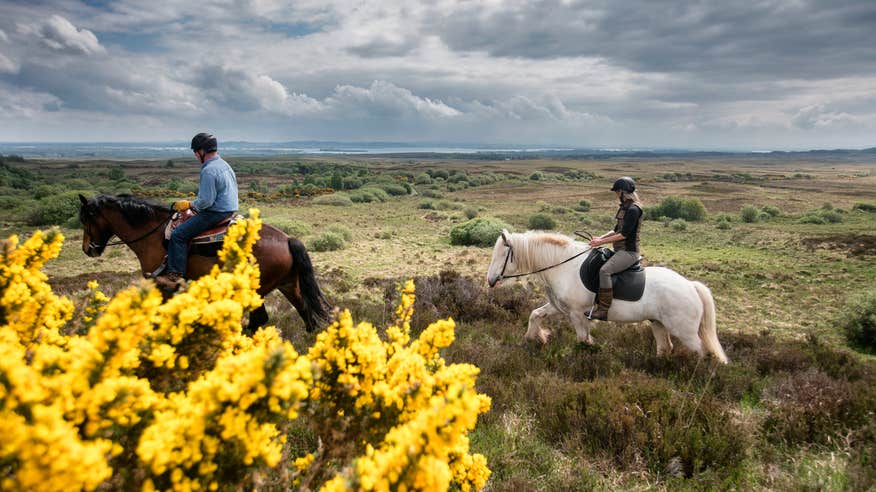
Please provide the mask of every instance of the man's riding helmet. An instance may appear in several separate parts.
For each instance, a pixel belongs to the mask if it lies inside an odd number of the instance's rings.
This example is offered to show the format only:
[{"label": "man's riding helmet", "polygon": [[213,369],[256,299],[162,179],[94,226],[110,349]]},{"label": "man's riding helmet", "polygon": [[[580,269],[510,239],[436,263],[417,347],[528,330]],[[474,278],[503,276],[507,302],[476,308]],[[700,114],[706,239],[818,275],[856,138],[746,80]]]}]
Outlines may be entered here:
[{"label": "man's riding helmet", "polygon": [[625,176],[616,180],[612,186],[611,191],[617,191],[619,190],[627,193],[631,193],[635,192],[636,187],[633,179],[629,177]]},{"label": "man's riding helmet", "polygon": [[191,142],[191,149],[196,152],[202,150],[207,153],[217,152],[218,147],[218,143],[216,138],[212,134],[206,133],[199,133],[194,136]]}]

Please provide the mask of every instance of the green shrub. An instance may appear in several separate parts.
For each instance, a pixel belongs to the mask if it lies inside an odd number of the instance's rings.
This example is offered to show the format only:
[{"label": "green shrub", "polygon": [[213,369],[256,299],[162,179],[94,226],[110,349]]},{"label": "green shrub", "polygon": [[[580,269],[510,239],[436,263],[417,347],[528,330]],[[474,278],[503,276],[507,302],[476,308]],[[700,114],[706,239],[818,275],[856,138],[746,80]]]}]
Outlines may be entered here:
[{"label": "green shrub", "polygon": [[352,206],[353,203],[351,199],[348,195],[341,193],[333,193],[331,194],[321,195],[314,198],[313,203],[318,205],[339,206]]},{"label": "green shrub", "polygon": [[418,207],[419,209],[428,210],[436,210],[435,203],[433,200],[423,200],[418,203]]},{"label": "green shrub", "polygon": [[718,221],[716,224],[716,228],[722,230],[727,230],[731,228],[731,224],[730,221],[724,220],[722,221]]},{"label": "green shrub", "polygon": [[311,226],[304,222],[292,219],[272,219],[265,222],[279,229],[290,236],[300,238],[309,235],[312,231]]},{"label": "green shrub", "polygon": [[592,203],[587,200],[581,200],[575,208],[576,211],[585,212],[589,211],[591,208],[591,204]]},{"label": "green shrub", "polygon": [[344,238],[341,234],[329,231],[325,231],[310,239],[308,243],[308,249],[319,252],[332,251],[343,249],[346,245]]},{"label": "green shrub", "polygon": [[813,213],[809,213],[799,218],[797,222],[803,224],[813,224],[822,225],[827,223],[826,219],[818,214]]},{"label": "green shrub", "polygon": [[468,220],[473,219],[478,216],[478,211],[476,208],[472,207],[468,207],[463,210],[463,213]]},{"label": "green shrub", "polygon": [[439,191],[432,189],[425,189],[420,192],[420,196],[427,198],[444,198],[445,196],[444,194]]},{"label": "green shrub", "polygon": [[406,195],[410,192],[406,187],[400,184],[392,183],[375,183],[374,186],[384,191],[390,195],[395,196],[401,196]]},{"label": "green shrub", "polygon": [[851,299],[841,310],[836,321],[851,346],[870,353],[876,354],[876,290],[871,290]]},{"label": "green shrub", "polygon": [[762,211],[771,217],[776,217],[780,215],[781,211],[778,207],[774,206],[768,205],[763,207]]},{"label": "green shrub", "polygon": [[361,203],[384,202],[390,199],[389,194],[385,191],[379,188],[365,187],[354,191],[349,192],[348,194],[352,202]]},{"label": "green shrub", "polygon": [[417,175],[415,179],[415,184],[420,185],[425,185],[432,184],[432,178],[429,174],[425,173],[424,173]]},{"label": "green shrub", "polygon": [[508,224],[496,218],[482,217],[478,217],[453,227],[450,232],[450,242],[454,245],[470,245],[486,247],[492,246],[501,233],[502,229],[511,229]]},{"label": "green shrub", "polygon": [[683,219],[687,221],[700,221],[705,219],[707,214],[706,208],[698,198],[686,198],[674,196],[670,196],[663,199],[660,204],[652,207],[647,207],[645,211],[645,218],[654,219],[660,217],[669,217],[675,219]]},{"label": "green shrub", "polygon": [[859,203],[855,203],[852,209],[855,210],[859,210],[867,212],[876,212],[876,204],[870,203],[865,203],[861,202]]},{"label": "green shrub", "polygon": [[30,214],[28,218],[28,223],[35,226],[50,225],[63,225],[70,219],[78,215],[79,207],[81,203],[79,197],[79,192],[73,191],[63,193],[47,197],[39,201],[37,206]]},{"label": "green shrub", "polygon": [[529,175],[529,179],[535,181],[539,181],[544,179],[544,175],[541,171],[537,171],[535,172],[534,172]]},{"label": "green shrub", "polygon": [[742,207],[740,214],[742,221],[746,223],[753,223],[757,221],[759,216],[759,210],[754,206],[749,204]]},{"label": "green shrub", "polygon": [[683,219],[674,219],[670,224],[673,230],[678,231],[683,231],[687,230],[688,223]]},{"label": "green shrub", "polygon": [[342,224],[336,223],[329,225],[326,229],[326,231],[338,234],[343,238],[345,242],[351,242],[353,238],[352,231],[346,226]]},{"label": "green shrub", "polygon": [[530,216],[528,222],[528,228],[538,230],[553,230],[556,226],[556,222],[553,218],[548,215],[544,214],[535,214]]}]

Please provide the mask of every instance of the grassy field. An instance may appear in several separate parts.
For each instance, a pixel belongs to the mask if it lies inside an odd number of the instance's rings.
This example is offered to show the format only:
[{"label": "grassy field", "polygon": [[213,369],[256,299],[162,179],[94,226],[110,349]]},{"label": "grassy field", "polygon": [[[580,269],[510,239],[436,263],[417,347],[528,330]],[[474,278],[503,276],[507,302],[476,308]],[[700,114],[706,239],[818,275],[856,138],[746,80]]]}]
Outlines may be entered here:
[{"label": "grassy field", "polygon": [[[244,208],[258,207],[265,222],[304,232],[302,239],[310,246],[329,228],[347,230],[344,249],[310,252],[329,301],[379,325],[389,317],[396,286],[405,278],[417,279],[416,329],[441,316],[457,320],[457,340],[445,355],[449,361],[474,363],[481,368],[480,390],[493,397],[493,407],[472,435],[474,450],[485,454],[493,473],[487,490],[767,489],[784,490],[859,490],[876,486],[876,358],[848,348],[841,330],[847,300],[876,286],[876,214],[866,206],[876,204],[876,163],[838,160],[799,161],[778,157],[702,157],[695,161],[644,159],[614,160],[474,160],[427,158],[228,158],[237,171]],[[711,287],[718,309],[718,334],[732,363],[726,367],[682,353],[658,359],[648,325],[595,324],[596,348],[578,347],[568,322],[550,318],[558,337],[545,347],[522,342],[530,310],[544,302],[541,286],[526,281],[492,290],[484,285],[491,249],[450,244],[450,229],[474,216],[499,218],[522,232],[534,213],[554,218],[557,232],[588,231],[598,235],[610,229],[616,205],[609,183],[622,174],[635,177],[646,206],[656,205],[669,196],[700,200],[709,213],[703,221],[648,220],[642,227],[642,246],[647,265],[664,265]],[[191,192],[197,180],[197,164],[180,161],[29,161],[6,164],[0,214],[3,236],[34,230],[33,210],[72,191],[143,194],[167,202]],[[90,279],[98,279],[109,294],[140,277],[133,254],[124,247],[111,248],[100,259],[87,258],[81,251],[82,233],[68,217],[60,223],[67,239],[60,257],[46,268],[55,291],[80,300]],[[275,292],[266,300],[272,320],[302,352],[314,341],[285,300]],[[343,178],[348,197],[369,186],[406,184],[404,194],[366,203],[327,205],[331,184]],[[739,211],[752,204],[760,213],[754,222],[743,222]],[[23,171],[31,185],[20,184]]]}]

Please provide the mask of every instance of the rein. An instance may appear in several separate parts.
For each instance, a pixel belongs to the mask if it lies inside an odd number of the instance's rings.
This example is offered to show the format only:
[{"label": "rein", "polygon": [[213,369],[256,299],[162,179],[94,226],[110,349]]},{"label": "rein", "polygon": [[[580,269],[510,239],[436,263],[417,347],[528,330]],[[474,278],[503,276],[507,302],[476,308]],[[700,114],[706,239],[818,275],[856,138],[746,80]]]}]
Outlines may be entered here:
[{"label": "rein", "polygon": [[[592,248],[588,248],[581,252],[556,264],[530,272],[521,274],[507,275],[507,277],[504,273],[510,260],[513,261],[513,246],[506,241],[506,245],[508,246],[509,250],[507,254],[501,271],[498,278],[513,278],[522,277],[543,272],[564,264],[588,252],[592,251]],[[575,234],[583,238],[590,239],[576,231]],[[589,233],[586,233],[589,237]]]},{"label": "rein", "polygon": [[[125,241],[120,238],[118,241],[113,242],[109,242],[103,246],[106,247],[118,245],[128,245],[133,244],[142,240],[148,237],[157,231],[162,227],[166,225],[172,218],[174,214],[171,214],[168,218],[159,223],[156,227],[151,230],[138,238],[131,241]],[[93,242],[89,242],[90,246],[96,248],[100,246]],[[106,219],[101,212],[101,216],[106,220]]]}]

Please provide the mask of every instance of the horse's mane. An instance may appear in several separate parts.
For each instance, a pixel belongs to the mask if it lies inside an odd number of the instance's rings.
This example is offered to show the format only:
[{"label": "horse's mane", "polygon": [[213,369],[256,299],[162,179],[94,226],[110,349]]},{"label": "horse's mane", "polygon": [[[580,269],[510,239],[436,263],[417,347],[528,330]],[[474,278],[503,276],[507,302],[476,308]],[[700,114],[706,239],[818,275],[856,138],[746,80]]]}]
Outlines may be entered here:
[{"label": "horse's mane", "polygon": [[[118,210],[129,224],[133,226],[138,226],[161,215],[169,214],[171,210],[169,206],[152,202],[146,199],[127,194],[115,196],[114,195],[97,195],[93,200],[95,205],[99,208],[108,207]],[[80,215],[84,212],[84,208],[80,211]]]},{"label": "horse's mane", "polygon": [[576,247],[575,240],[562,234],[539,231],[528,231],[523,233],[513,234],[511,239],[515,250],[516,259],[519,263],[519,269],[534,270],[563,261],[571,255],[581,250]]}]

